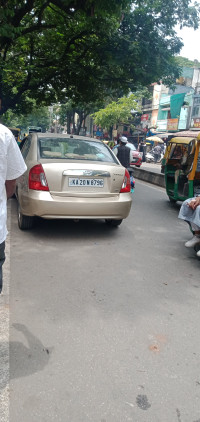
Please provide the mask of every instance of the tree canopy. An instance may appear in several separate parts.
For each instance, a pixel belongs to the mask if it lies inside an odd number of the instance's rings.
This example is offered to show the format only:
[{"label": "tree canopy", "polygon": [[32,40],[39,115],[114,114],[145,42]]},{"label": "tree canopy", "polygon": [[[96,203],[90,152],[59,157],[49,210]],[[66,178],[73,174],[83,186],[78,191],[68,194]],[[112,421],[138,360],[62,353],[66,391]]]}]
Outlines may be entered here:
[{"label": "tree canopy", "polygon": [[134,113],[141,112],[141,109],[139,100],[141,100],[141,96],[132,94],[127,97],[120,98],[116,101],[114,101],[107,105],[105,108],[101,109],[93,114],[94,121],[97,125],[108,129],[114,125],[122,123],[125,124],[129,124],[133,121],[133,117]]},{"label": "tree canopy", "polygon": [[45,0],[0,0],[0,95],[1,105],[0,114],[4,114],[9,109],[26,112],[31,111],[32,103],[28,98],[35,99],[37,104],[49,104],[60,101],[65,103],[67,98],[73,101],[74,106],[78,103],[87,103],[103,99],[108,95],[122,96],[130,90],[134,91],[138,84],[146,85],[161,79],[166,83],[173,83],[178,76],[179,72],[174,56],[179,52],[182,44],[176,35],[174,28],[177,23],[181,25],[198,27],[199,17],[199,4],[191,5],[191,0],[146,0],[142,1],[138,0]]},{"label": "tree canopy", "polygon": [[[70,133],[70,124],[74,125],[73,126],[74,133],[80,134],[79,133],[83,123],[84,124],[87,117],[87,116],[104,106],[104,103],[98,102],[100,101],[95,101],[87,103],[86,102],[82,103],[77,103],[75,106],[71,100],[69,100],[66,104],[62,104],[59,108],[59,122],[62,126],[67,124],[67,133]],[[75,127],[75,112],[78,116],[78,122],[77,127]]]},{"label": "tree canopy", "polygon": [[193,67],[197,66],[200,67],[200,62],[197,60],[191,60],[187,58],[181,56],[177,56],[179,57],[176,57],[176,64],[177,62],[178,66],[183,67]]},{"label": "tree canopy", "polygon": [[31,113],[25,114],[16,114],[9,110],[3,115],[2,119],[2,123],[8,126],[13,127],[19,127],[25,131],[26,133],[27,131],[29,126],[38,126],[42,127],[42,131],[46,131],[50,124],[50,116],[49,112],[48,107],[45,106],[37,108],[35,104],[35,101],[33,99],[32,105],[32,109]]}]

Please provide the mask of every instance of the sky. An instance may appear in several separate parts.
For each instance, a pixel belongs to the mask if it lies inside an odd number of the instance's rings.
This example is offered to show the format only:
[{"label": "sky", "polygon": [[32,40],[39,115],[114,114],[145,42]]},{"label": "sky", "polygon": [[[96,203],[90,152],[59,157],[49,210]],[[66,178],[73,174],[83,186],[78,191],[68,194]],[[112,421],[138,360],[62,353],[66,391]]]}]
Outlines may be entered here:
[{"label": "sky", "polygon": [[184,45],[180,53],[180,56],[185,57],[191,60],[195,60],[196,58],[200,63],[200,29],[199,29],[195,31],[194,29],[190,28],[184,28],[181,30],[177,29],[177,33],[180,38],[182,38]]}]

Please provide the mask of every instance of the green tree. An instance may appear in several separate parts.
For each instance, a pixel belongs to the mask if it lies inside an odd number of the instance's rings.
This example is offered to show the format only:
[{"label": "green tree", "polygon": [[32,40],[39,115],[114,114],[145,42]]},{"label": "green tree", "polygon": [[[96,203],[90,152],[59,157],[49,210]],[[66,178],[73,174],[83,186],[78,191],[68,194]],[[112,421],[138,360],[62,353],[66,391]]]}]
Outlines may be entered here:
[{"label": "green tree", "polygon": [[38,0],[31,0],[27,2],[23,0],[5,0],[1,2],[0,17],[0,46],[1,50],[0,65],[0,98],[2,102],[1,112],[3,113],[9,108],[18,110],[29,111],[32,103],[26,101],[27,97],[36,99],[38,104],[43,103],[47,104],[68,98],[77,97],[81,101],[84,93],[86,100],[88,95],[93,99],[91,83],[95,75],[95,48],[101,38],[105,44],[109,36],[104,34],[110,33],[111,29],[115,30],[121,15],[121,9],[126,7],[130,0],[112,1],[108,2],[97,0],[93,2],[80,0],[71,1],[63,0],[42,1]]},{"label": "green tree", "polygon": [[[79,134],[81,128],[83,124],[84,124],[87,117],[89,115],[104,105],[104,103],[102,102],[97,101],[86,103],[75,103],[74,104],[72,100],[70,100],[65,104],[60,105],[58,110],[59,118],[59,123],[62,125],[67,125],[67,133],[70,133],[70,128],[71,124],[73,125],[73,129],[74,133]],[[75,126],[75,114],[79,115],[78,116],[78,124],[76,128]]]},{"label": "green tree", "polygon": [[2,122],[6,125],[10,127],[19,127],[25,131],[26,133],[29,126],[37,126],[42,127],[43,132],[44,131],[48,128],[50,123],[49,112],[48,107],[45,106],[37,108],[33,103],[33,108],[30,114],[25,115],[23,114],[20,115],[15,113],[10,110],[7,111],[2,118]]},{"label": "green tree", "polygon": [[99,111],[94,113],[92,116],[96,125],[100,126],[109,130],[110,134],[112,134],[112,130],[114,125],[123,124],[130,124],[133,128],[134,114],[141,112],[140,103],[141,98],[139,94],[137,95],[132,94],[127,97],[121,97],[117,102],[113,101],[104,108],[99,110]]},{"label": "green tree", "polygon": [[174,28],[176,24],[198,27],[199,7],[196,3],[191,7],[191,0],[142,0],[118,0],[45,0],[0,0],[0,91],[1,107],[0,114],[4,113],[9,109],[19,112],[27,113],[31,110],[32,104],[27,98],[34,98],[37,104],[46,105],[58,102],[66,102],[70,99],[77,104],[106,99],[108,91],[119,97],[130,90],[134,91],[139,83],[146,86],[152,82],[162,79],[166,83],[172,83],[180,75],[174,57],[180,50],[182,43],[177,37]]},{"label": "green tree", "polygon": [[177,63],[179,67],[192,67],[196,66],[200,67],[200,62],[196,61],[198,60],[193,61],[181,56],[175,58],[176,62]]}]

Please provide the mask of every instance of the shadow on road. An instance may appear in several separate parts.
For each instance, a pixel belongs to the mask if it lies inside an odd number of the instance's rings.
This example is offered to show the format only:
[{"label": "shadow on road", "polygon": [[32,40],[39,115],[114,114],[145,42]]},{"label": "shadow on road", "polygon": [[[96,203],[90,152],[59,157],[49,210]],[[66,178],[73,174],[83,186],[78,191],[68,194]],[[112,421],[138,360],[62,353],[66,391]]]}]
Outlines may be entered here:
[{"label": "shadow on road", "polygon": [[[112,227],[106,224],[104,219],[100,219],[83,219],[78,220],[68,219],[51,219],[49,220],[41,218],[35,218],[35,222],[34,226],[32,230],[24,231],[19,231],[19,233],[26,235],[26,233],[30,236],[36,238],[42,239],[46,239],[51,238],[57,240],[65,238],[66,239],[75,240],[85,238],[92,238],[96,237],[101,238],[115,236],[119,234],[121,230],[124,226],[123,221],[119,231],[119,227]],[[12,224],[15,225],[18,231],[17,222],[17,200],[13,200],[12,205],[12,215],[16,216],[13,220]]]},{"label": "shadow on road", "polygon": [[11,325],[18,331],[23,334],[25,340],[28,346],[18,341],[10,342],[10,379],[19,378],[24,377],[42,370],[48,364],[52,350],[52,348],[48,348],[44,346],[40,340],[29,331],[27,327],[24,324],[14,323]]},{"label": "shadow on road", "polygon": [[23,335],[25,343],[27,343],[27,347],[23,342],[17,341],[9,341],[9,357],[8,354],[8,347],[1,343],[0,353],[5,349],[7,350],[5,358],[9,360],[9,376],[7,371],[6,373],[6,367],[4,370],[5,374],[1,378],[0,386],[0,390],[4,389],[11,379],[13,379],[25,377],[43,370],[46,365],[48,364],[53,348],[45,347],[39,339],[32,334],[24,324],[14,323],[13,322],[12,327]]}]

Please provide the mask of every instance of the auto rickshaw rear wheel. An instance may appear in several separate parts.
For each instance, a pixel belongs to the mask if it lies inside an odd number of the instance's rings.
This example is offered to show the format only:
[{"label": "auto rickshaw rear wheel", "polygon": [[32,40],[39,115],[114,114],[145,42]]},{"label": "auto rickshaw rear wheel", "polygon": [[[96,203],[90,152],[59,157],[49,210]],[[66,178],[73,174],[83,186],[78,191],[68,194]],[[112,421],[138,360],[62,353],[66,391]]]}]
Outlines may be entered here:
[{"label": "auto rickshaw rear wheel", "polygon": [[178,201],[174,199],[175,198],[169,197],[169,201],[172,203],[176,203]]}]

